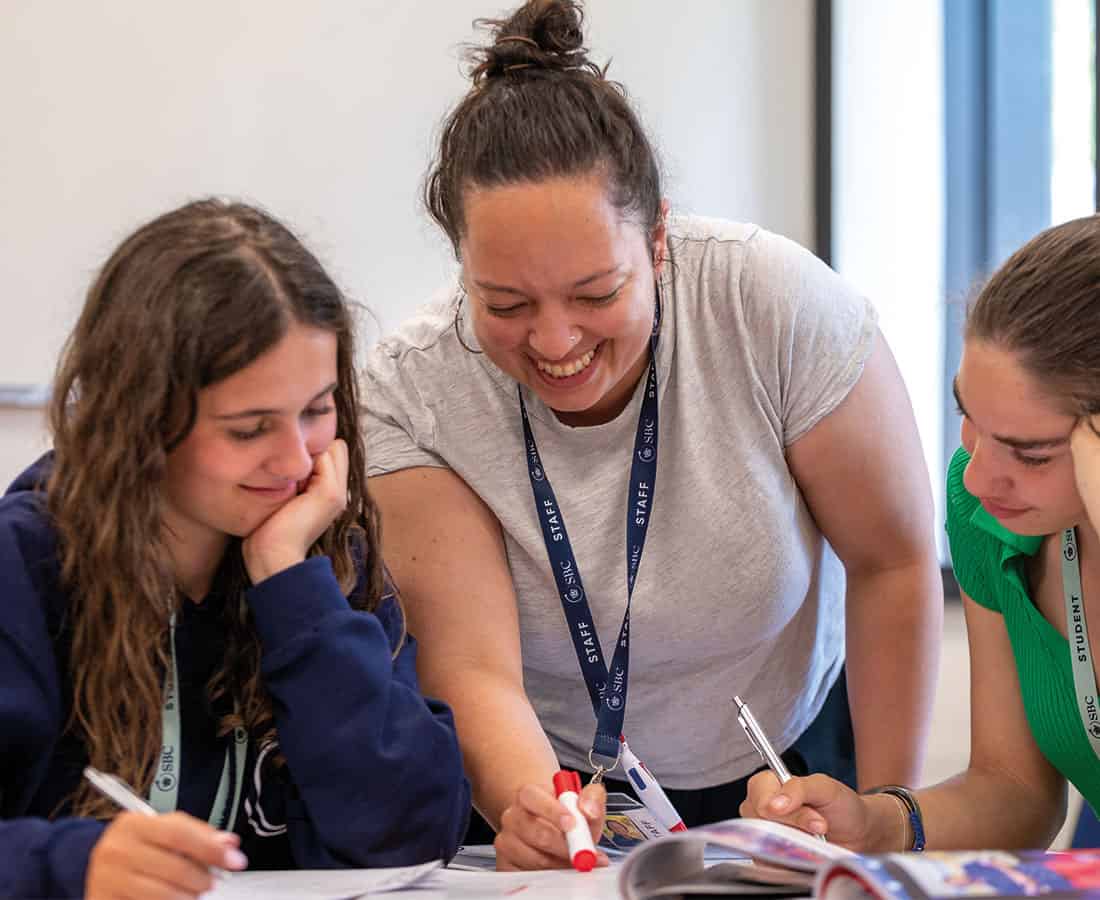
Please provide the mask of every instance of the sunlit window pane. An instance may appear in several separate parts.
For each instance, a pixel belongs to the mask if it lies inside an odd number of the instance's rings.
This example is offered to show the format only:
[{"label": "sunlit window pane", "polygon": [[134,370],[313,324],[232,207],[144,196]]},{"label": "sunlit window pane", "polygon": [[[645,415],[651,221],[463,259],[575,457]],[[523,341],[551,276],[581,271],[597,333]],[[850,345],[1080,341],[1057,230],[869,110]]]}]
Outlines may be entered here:
[{"label": "sunlit window pane", "polygon": [[1053,25],[1051,219],[1053,224],[1092,213],[1094,207],[1095,150],[1094,53],[1095,28],[1092,0],[1052,0]]}]

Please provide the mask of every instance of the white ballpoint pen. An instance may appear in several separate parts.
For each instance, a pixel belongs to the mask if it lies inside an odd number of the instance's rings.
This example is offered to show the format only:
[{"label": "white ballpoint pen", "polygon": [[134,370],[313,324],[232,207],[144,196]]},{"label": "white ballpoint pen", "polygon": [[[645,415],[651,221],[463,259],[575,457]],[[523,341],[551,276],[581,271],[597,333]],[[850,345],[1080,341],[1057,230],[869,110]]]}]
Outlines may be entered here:
[{"label": "white ballpoint pen", "polygon": [[88,765],[83,771],[84,776],[97,790],[124,810],[151,816],[157,815],[156,810],[132,790],[126,783],[116,776],[104,773]]},{"label": "white ballpoint pen", "polygon": [[[83,771],[84,777],[100,792],[123,810],[154,816],[158,815],[157,811],[120,778],[103,772],[90,766],[86,766]],[[230,872],[210,865],[210,872],[217,879],[224,880],[230,878]]]}]

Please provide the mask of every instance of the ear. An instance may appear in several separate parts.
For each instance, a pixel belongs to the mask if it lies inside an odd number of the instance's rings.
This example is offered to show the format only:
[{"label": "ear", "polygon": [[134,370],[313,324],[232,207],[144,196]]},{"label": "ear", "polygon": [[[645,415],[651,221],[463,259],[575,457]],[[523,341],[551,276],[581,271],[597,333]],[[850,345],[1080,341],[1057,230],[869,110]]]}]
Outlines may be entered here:
[{"label": "ear", "polygon": [[668,199],[661,199],[659,223],[652,230],[651,241],[652,256],[655,276],[659,277],[662,273],[665,265],[667,252],[667,220],[670,208]]}]

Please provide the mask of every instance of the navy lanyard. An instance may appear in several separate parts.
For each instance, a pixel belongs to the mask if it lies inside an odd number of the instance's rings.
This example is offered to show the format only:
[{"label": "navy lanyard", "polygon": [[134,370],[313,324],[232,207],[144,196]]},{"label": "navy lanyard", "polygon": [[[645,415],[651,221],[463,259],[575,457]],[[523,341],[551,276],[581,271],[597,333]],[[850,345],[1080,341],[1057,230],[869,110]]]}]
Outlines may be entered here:
[{"label": "navy lanyard", "polygon": [[[605,663],[602,649],[561,511],[540,458],[523,397],[522,386],[518,388],[529,474],[537,513],[551,567],[578,660],[597,720],[597,727],[589,760],[598,776],[617,764],[626,706],[629,663],[629,635],[630,603],[652,513],[657,469],[658,415],[656,355],[661,312],[658,292],[650,344],[649,368],[632,457],[627,513],[626,554],[627,576],[627,603],[610,668]],[[596,765],[593,754],[612,760],[610,766]]]}]

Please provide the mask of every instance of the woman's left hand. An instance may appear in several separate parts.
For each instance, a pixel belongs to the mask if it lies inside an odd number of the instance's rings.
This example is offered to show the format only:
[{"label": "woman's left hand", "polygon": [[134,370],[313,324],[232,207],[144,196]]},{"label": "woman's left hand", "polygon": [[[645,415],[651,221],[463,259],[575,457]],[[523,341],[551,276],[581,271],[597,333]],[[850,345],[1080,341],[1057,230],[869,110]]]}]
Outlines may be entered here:
[{"label": "woman's left hand", "polygon": [[1071,434],[1070,445],[1077,488],[1091,522],[1100,526],[1100,436],[1095,429],[1100,429],[1100,416],[1082,416]]},{"label": "woman's left hand", "polygon": [[337,437],[314,461],[314,468],[304,490],[274,513],[242,542],[242,555],[253,585],[304,560],[309,549],[347,506],[348,450],[345,442]]}]

